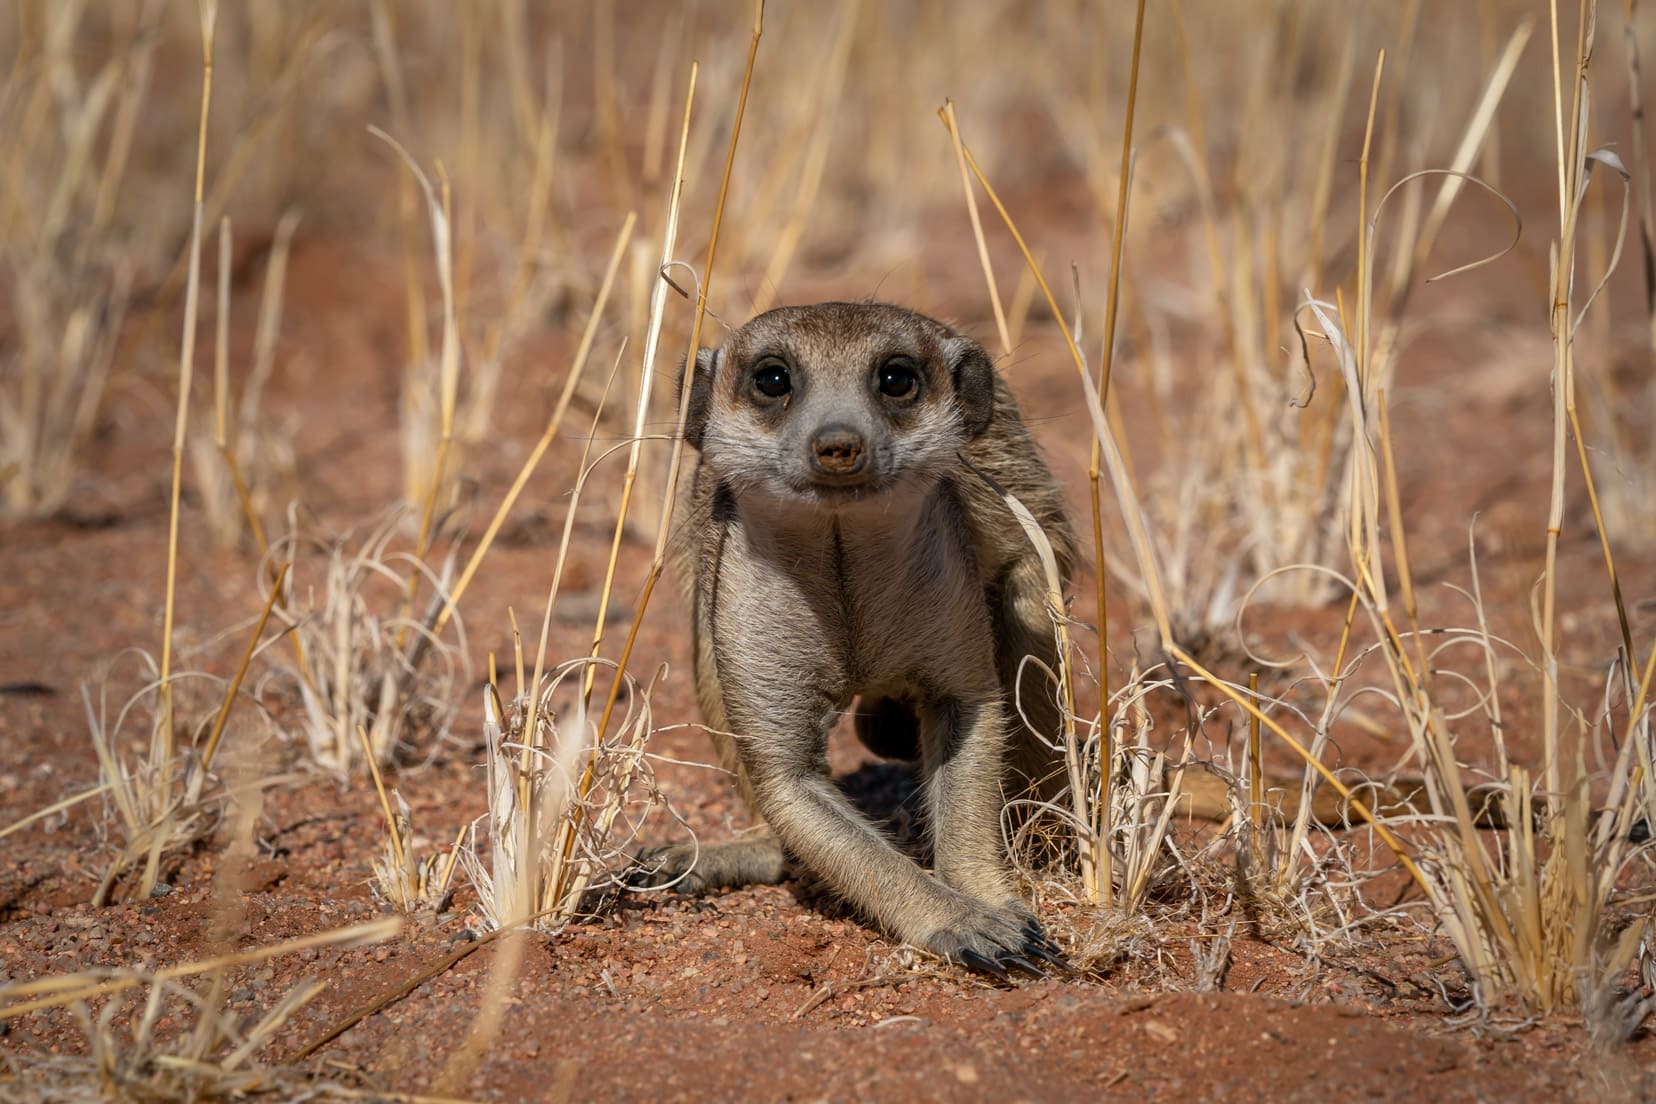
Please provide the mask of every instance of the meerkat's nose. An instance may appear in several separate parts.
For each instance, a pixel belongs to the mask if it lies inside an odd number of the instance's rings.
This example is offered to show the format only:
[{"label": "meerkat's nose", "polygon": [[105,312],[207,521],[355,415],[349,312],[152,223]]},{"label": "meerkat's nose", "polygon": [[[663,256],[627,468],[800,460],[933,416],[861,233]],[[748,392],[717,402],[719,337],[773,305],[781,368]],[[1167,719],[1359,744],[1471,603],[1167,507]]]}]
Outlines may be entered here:
[{"label": "meerkat's nose", "polygon": [[832,475],[853,475],[861,470],[865,462],[865,447],[862,435],[851,428],[841,425],[831,425],[822,428],[811,439],[812,458],[815,466],[822,472]]}]

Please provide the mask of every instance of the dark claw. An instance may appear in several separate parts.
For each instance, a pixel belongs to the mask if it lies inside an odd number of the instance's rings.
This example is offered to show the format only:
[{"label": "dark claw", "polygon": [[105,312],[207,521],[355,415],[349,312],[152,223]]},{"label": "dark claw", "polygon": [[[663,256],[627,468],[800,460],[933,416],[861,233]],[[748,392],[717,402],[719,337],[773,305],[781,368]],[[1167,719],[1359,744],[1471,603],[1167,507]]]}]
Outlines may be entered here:
[{"label": "dark claw", "polygon": [[959,959],[961,963],[976,972],[991,975],[1004,982],[1010,981],[1010,974],[1000,963],[968,948],[959,951]]},{"label": "dark claw", "polygon": [[1022,932],[1030,948],[1039,948],[1052,956],[1061,956],[1061,949],[1048,938],[1038,921],[1031,919],[1024,927]]},{"label": "dark claw", "polygon": [[1008,954],[1001,956],[998,960],[1000,964],[1029,978],[1039,980],[1045,978],[1045,973],[1034,963],[1018,955]]},{"label": "dark claw", "polygon": [[623,872],[622,879],[623,884],[628,888],[643,889],[652,887],[659,872],[659,868],[656,864],[640,859],[635,859],[633,863]]},{"label": "dark claw", "polygon": [[1050,944],[1043,945],[1031,942],[1024,947],[1025,953],[1040,959],[1056,969],[1066,974],[1073,973],[1073,969],[1055,948],[1049,949]]},{"label": "dark claw", "polygon": [[681,872],[669,869],[665,848],[651,847],[639,852],[622,876],[623,883],[630,889],[646,889],[659,887]]}]

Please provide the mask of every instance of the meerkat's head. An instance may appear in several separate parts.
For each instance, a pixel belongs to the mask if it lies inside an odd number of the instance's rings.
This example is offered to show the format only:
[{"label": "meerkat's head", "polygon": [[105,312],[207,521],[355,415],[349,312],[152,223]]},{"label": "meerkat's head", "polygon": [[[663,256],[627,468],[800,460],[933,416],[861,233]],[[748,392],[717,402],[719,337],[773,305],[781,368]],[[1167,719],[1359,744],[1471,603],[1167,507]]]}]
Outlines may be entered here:
[{"label": "meerkat's head", "polygon": [[994,406],[994,371],[983,347],[930,318],[899,307],[873,303],[824,303],[771,310],[736,330],[718,349],[699,351],[692,376],[686,436],[721,479],[739,493],[806,502],[829,509],[900,491],[928,487],[958,466],[957,450],[989,428]]}]

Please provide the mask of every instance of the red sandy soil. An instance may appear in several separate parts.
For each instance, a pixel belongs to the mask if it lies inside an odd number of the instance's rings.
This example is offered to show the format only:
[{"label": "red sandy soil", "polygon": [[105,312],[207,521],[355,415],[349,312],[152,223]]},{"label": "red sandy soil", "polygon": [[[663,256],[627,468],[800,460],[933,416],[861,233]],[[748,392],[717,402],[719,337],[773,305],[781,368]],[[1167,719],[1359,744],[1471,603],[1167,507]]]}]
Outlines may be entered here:
[{"label": "red sandy soil", "polygon": [[[708,897],[630,896],[556,935],[528,939],[500,1036],[470,1070],[457,1057],[502,944],[492,942],[348,1031],[299,1065],[323,1078],[370,1089],[498,1099],[1056,1100],[1647,1099],[1656,1094],[1656,1043],[1642,1037],[1607,1053],[1593,1051],[1579,1022],[1450,1021],[1466,984],[1443,939],[1384,932],[1310,961],[1284,939],[1240,928],[1218,991],[1196,992],[1191,944],[1213,933],[1173,907],[1120,922],[1129,952],[1085,975],[1003,985],[912,958],[829,904],[786,884]],[[0,698],[0,823],[9,823],[97,780],[79,688],[124,647],[157,647],[164,580],[169,382],[158,369],[152,386],[118,392],[78,497],[62,519],[13,525],[0,540],[0,682],[41,684]],[[1500,630],[1527,641],[1528,595],[1542,548],[1549,423],[1545,337],[1515,352],[1490,304],[1530,290],[1493,281],[1457,299],[1409,344],[1394,419],[1418,576],[1464,583],[1466,522],[1479,509],[1485,590]],[[376,514],[397,496],[398,305],[396,260],[313,239],[296,252],[271,418],[292,419],[305,505],[340,528]],[[101,966],[161,966],[214,953],[210,930],[222,913],[222,834],[165,865],[166,895],[94,910],[87,903],[110,855],[96,801],[0,844],[0,983]],[[255,855],[239,876],[240,948],[317,932],[382,913],[369,885],[383,827],[370,783],[311,773],[264,796]],[[234,972],[226,989],[229,1010],[256,1015],[304,976],[328,986],[261,1054],[271,1064],[467,942],[468,887],[444,915],[415,920],[379,947],[312,950]],[[510,656],[508,605],[526,625],[538,620],[581,430],[571,430],[552,452],[464,605],[474,673],[488,652]],[[213,549],[194,503],[186,501],[178,615],[181,667],[228,675],[259,603],[248,551]],[[392,777],[428,850],[485,810],[478,745],[480,675],[473,674],[452,742]],[[563,364],[572,341],[563,329],[516,354],[501,398],[497,449],[466,458],[480,514],[492,508],[539,428],[549,364]],[[1030,416],[1084,517],[1085,432],[1069,364],[1049,342],[1031,341],[1012,370]],[[637,670],[671,665],[653,700],[657,751],[673,759],[707,759],[689,687],[685,622],[669,588],[660,590],[637,649]],[[1572,658],[1605,656],[1607,591],[1588,519],[1573,513],[1566,531],[1561,593]],[[660,763],[661,790],[705,839],[741,826],[745,817],[716,771]],[[85,1049],[69,1017],[55,1012],[0,1024],[0,1056]],[[610,524],[600,509],[578,526],[566,593],[589,593],[601,577]],[[1341,610],[1273,611],[1257,630],[1332,639]],[[650,553],[647,533],[626,543],[618,601],[630,609]],[[1650,549],[1627,549],[1620,567],[1633,597],[1653,593]],[[592,631],[584,619],[556,623],[551,656],[583,654]],[[1383,767],[1402,747],[1373,739],[1344,747],[1347,762]],[[0,1098],[32,1099],[41,1090],[0,1067]],[[253,295],[241,294],[235,320],[239,350],[250,332]],[[1087,925],[1045,901],[1060,938]],[[114,681],[116,703],[134,687],[130,665]],[[295,748],[274,744],[264,762],[292,762]],[[1533,733],[1514,723],[1520,754],[1533,749]],[[964,292],[959,309],[975,319],[980,295]]]}]

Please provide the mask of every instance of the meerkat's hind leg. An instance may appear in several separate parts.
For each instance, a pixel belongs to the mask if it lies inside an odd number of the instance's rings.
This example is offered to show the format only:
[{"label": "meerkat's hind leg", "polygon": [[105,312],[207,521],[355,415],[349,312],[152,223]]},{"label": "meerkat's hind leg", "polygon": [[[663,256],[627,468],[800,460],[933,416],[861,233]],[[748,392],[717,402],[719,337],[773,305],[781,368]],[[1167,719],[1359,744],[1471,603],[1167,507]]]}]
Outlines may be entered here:
[{"label": "meerkat's hind leg", "polygon": [[653,888],[669,886],[682,893],[697,894],[728,887],[778,884],[787,878],[786,856],[780,843],[768,829],[761,829],[742,837],[700,844],[677,844],[647,848],[636,855],[626,882],[635,888]]},{"label": "meerkat's hind leg", "polygon": [[1069,781],[1061,748],[1065,726],[1055,677],[1060,669],[1056,632],[1047,599],[1044,573],[1031,556],[1007,571],[990,594],[997,646],[996,662],[1003,690],[1007,730],[1005,777],[1010,839],[1017,841],[1018,861],[1038,868],[1062,863],[1066,851],[1058,837],[1033,822],[1040,818],[1040,803],[1061,802]]}]

